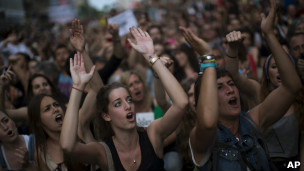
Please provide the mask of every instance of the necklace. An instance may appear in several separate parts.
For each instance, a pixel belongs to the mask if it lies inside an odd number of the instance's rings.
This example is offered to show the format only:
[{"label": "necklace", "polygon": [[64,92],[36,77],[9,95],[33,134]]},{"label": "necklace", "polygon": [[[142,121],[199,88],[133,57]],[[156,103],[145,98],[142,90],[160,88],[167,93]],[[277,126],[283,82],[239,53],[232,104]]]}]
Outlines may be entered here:
[{"label": "necklace", "polygon": [[[136,153],[135,155],[138,144],[139,140],[139,136],[136,142],[135,150],[133,152],[133,157],[132,161],[130,165],[130,167],[135,167],[137,163],[136,158]],[[120,145],[121,144],[117,141],[116,137],[113,137],[113,141],[115,139],[116,142],[119,147]]]}]

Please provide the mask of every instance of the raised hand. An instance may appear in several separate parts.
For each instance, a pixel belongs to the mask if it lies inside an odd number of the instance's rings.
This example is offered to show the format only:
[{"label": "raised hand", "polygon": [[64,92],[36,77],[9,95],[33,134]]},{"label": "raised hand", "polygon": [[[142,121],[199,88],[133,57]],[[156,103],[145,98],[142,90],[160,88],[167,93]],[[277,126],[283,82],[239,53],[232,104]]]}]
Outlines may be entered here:
[{"label": "raised hand", "polygon": [[14,152],[16,163],[17,163],[16,166],[18,168],[14,168],[18,170],[20,169],[27,168],[25,167],[29,164],[28,159],[28,151],[26,147],[19,147],[18,149],[17,147],[15,154]]},{"label": "raised hand", "polygon": [[92,78],[95,68],[95,66],[92,67],[89,73],[86,72],[85,69],[83,58],[83,55],[79,52],[77,52],[74,56],[74,61],[71,57],[70,60],[70,70],[73,81],[73,86],[76,86],[84,88],[85,84]]},{"label": "raised hand", "polygon": [[117,23],[110,23],[112,24],[108,24],[107,28],[109,32],[113,37],[118,36],[119,36],[119,28]]},{"label": "raised hand", "polygon": [[242,36],[240,31],[234,31],[230,32],[230,33],[226,35],[227,42],[228,44],[228,48],[233,49],[233,50],[237,48],[238,47],[241,42],[242,44]]},{"label": "raised hand", "polygon": [[207,54],[211,54],[212,53],[212,49],[211,48],[208,44],[208,43],[196,36],[191,30],[181,26],[179,28],[181,31],[185,39],[194,49],[197,52],[201,55]]},{"label": "raised hand", "polygon": [[143,31],[139,28],[131,27],[130,30],[131,33],[134,38],[135,38],[136,42],[137,43],[133,43],[129,38],[128,40],[132,47],[137,51],[145,56],[146,55],[153,55],[154,53],[154,49],[153,42],[151,38],[148,33]]},{"label": "raised hand", "polygon": [[[0,77],[0,82],[1,82],[0,84],[4,86],[7,86],[12,82],[16,80],[16,76],[14,72],[13,72],[11,68],[13,67],[11,66],[9,66],[5,73],[3,73]],[[4,67],[5,66],[1,67],[4,68]]]},{"label": "raised hand", "polygon": [[274,30],[274,25],[276,16],[276,12],[277,8],[276,0],[270,0],[270,9],[269,13],[267,17],[266,18],[264,13],[261,14],[262,19],[261,24],[261,29],[265,34],[274,33],[273,28]]},{"label": "raised hand", "polygon": [[84,51],[85,45],[85,39],[83,33],[83,27],[80,23],[80,20],[76,19],[75,18],[72,22],[72,27],[73,28],[69,29],[70,33],[70,41],[73,46],[77,51],[82,52]]}]

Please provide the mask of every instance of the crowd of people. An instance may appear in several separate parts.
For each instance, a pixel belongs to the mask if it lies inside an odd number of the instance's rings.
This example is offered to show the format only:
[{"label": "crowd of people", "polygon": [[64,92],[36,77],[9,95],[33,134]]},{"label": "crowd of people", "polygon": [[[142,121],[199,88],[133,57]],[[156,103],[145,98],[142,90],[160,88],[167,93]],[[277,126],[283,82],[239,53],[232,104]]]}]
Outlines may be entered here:
[{"label": "crowd of people", "polygon": [[[142,2],[134,12],[138,22],[138,27],[131,27],[127,35],[119,36],[119,25],[115,23],[100,25],[96,19],[76,19],[65,25],[38,23],[19,28],[9,28],[2,33],[0,43],[0,133],[0,170],[48,170],[55,171],[78,170],[163,170],[168,171],[207,170],[240,170],[304,170],[304,8],[304,2],[300,0],[244,0],[240,1],[226,0],[192,0],[176,3],[163,4],[155,1]],[[107,18],[120,12],[112,10]],[[296,168],[294,162],[303,163]]]}]

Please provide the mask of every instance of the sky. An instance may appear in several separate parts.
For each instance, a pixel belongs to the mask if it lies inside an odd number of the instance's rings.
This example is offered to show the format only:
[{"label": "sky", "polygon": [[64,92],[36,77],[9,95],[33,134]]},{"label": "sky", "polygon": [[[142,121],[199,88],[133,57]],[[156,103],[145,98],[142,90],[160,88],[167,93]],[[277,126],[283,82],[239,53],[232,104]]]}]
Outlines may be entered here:
[{"label": "sky", "polygon": [[95,8],[99,10],[100,10],[106,5],[110,5],[116,2],[118,0],[89,0],[89,4]]}]

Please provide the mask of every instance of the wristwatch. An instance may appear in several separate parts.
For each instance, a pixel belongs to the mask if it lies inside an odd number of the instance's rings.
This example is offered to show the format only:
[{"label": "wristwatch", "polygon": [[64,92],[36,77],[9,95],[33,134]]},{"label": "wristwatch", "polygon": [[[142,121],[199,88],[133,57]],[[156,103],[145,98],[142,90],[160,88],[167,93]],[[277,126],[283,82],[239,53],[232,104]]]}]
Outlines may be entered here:
[{"label": "wristwatch", "polygon": [[214,55],[203,55],[199,57],[199,62],[202,63],[214,63],[215,62],[215,58]]},{"label": "wristwatch", "polygon": [[149,61],[152,66],[159,58],[157,55],[152,55],[150,56],[149,57]]}]

